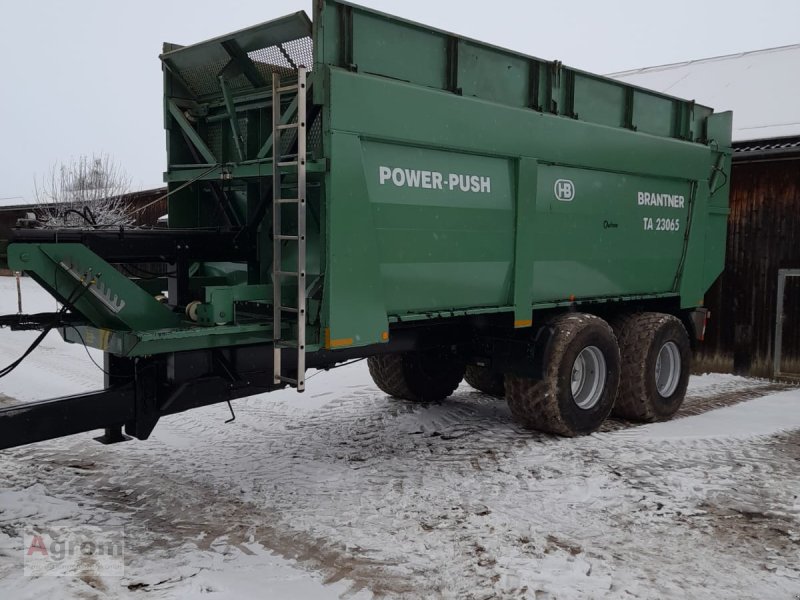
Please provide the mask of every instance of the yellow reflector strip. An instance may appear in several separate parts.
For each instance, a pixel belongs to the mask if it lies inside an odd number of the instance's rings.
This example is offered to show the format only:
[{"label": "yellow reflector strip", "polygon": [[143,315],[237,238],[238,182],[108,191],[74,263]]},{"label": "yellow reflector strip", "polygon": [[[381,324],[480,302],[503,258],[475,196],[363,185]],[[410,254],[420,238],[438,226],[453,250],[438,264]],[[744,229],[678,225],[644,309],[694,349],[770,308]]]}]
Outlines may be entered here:
[{"label": "yellow reflector strip", "polygon": [[353,338],[345,338],[332,340],[330,337],[330,329],[326,327],[325,332],[325,347],[329,349],[333,348],[337,348],[349,346],[352,346],[354,342]]},{"label": "yellow reflector strip", "polygon": [[515,322],[515,328],[519,328],[530,327],[532,326],[532,320],[518,320],[516,321]]}]

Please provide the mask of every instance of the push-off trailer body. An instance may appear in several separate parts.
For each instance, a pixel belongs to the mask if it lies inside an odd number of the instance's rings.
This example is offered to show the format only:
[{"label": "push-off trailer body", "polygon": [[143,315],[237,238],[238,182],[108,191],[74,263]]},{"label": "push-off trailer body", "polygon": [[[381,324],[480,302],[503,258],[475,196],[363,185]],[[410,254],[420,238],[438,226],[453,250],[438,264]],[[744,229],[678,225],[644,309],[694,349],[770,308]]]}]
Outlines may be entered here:
[{"label": "push-off trailer body", "polygon": [[[164,115],[168,149],[169,228],[152,230],[118,228],[113,222],[86,229],[17,229],[8,250],[9,266],[30,275],[66,306],[59,314],[3,318],[15,328],[58,328],[65,339],[102,349],[106,354],[106,390],[0,411],[0,446],[6,447],[97,428],[107,428],[107,441],[120,440],[119,429],[144,440],[162,415],[291,385],[303,391],[306,368],[329,368],[349,359],[368,357],[375,381],[386,393],[425,402],[448,396],[465,374],[473,387],[507,397],[515,416],[531,427],[572,436],[594,430],[616,405],[620,417],[647,420],[670,417],[682,402],[690,357],[690,338],[702,338],[704,293],[723,269],[731,150],[731,114],[492,46],[334,0],[315,0],[313,24],[303,12],[188,47],[166,44],[161,58],[165,81]],[[160,277],[148,275],[156,262],[166,265]]]}]

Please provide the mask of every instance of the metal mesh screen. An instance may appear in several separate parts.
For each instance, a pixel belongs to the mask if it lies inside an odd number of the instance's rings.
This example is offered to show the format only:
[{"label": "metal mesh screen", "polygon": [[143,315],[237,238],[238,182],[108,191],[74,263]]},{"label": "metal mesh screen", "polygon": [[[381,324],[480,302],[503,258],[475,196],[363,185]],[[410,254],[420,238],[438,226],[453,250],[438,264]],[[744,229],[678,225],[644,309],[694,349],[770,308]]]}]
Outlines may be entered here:
[{"label": "metal mesh screen", "polygon": [[[218,77],[227,64],[227,62],[217,62],[194,68],[185,69],[180,72],[181,76],[193,93],[199,97],[202,96],[220,94],[220,86]],[[226,81],[230,89],[235,90],[244,88],[250,85],[249,81],[242,74],[232,78],[228,78]]]},{"label": "metal mesh screen", "polygon": [[[267,88],[271,87],[273,73],[280,73],[285,86],[296,79],[297,68],[304,65],[310,72],[313,68],[313,38],[307,35],[290,41],[248,50],[246,54],[251,66],[244,61],[234,58],[228,50],[222,52],[222,46],[214,47],[215,58],[197,66],[198,59],[182,63],[193,65],[178,69],[174,61],[171,70],[179,75],[181,81],[200,102],[210,102],[212,115],[216,118],[206,119],[200,118],[203,122],[200,133],[212,154],[221,162],[238,160],[230,125],[227,118],[219,119],[226,114],[222,101],[222,90],[219,79],[220,75],[224,76],[227,87],[240,95],[263,86]],[[238,113],[239,129],[243,138],[244,147],[248,148],[248,137],[256,137],[250,146],[259,148],[266,140],[271,119],[270,108],[257,107]],[[308,126],[308,149],[317,155],[321,144],[321,115],[317,115]],[[281,137],[280,155],[290,155],[296,152],[296,131],[286,129]],[[249,119],[259,119],[253,123],[265,123],[254,130],[249,125]],[[287,93],[283,112],[288,109],[290,99]],[[248,158],[253,158],[252,147],[248,152]],[[254,77],[253,67],[260,77]]]},{"label": "metal mesh screen", "polygon": [[306,37],[290,41],[282,44],[284,49],[295,65],[295,68],[301,66],[305,66],[309,71],[313,70],[313,41],[311,37]]},{"label": "metal mesh screen", "polygon": [[[293,73],[298,66],[306,66],[309,70],[313,70],[313,41],[311,37],[305,37],[281,44],[250,51],[247,55],[265,82],[270,82],[272,73],[278,72],[287,77]],[[181,77],[192,93],[199,97],[220,94],[220,89],[218,77],[228,65],[230,61],[217,61],[197,67],[183,69],[179,71]],[[227,77],[226,81],[231,90],[238,90],[255,87],[243,73],[232,77]]]},{"label": "metal mesh screen", "polygon": [[223,125],[230,129],[230,126],[226,123],[217,122],[209,125],[206,133],[205,140],[207,145],[213,154],[218,157],[222,157],[223,139],[224,134],[223,129]]},{"label": "metal mesh screen", "polygon": [[322,116],[320,112],[310,125],[307,136],[307,145],[309,149],[315,156],[321,154],[322,140]]}]

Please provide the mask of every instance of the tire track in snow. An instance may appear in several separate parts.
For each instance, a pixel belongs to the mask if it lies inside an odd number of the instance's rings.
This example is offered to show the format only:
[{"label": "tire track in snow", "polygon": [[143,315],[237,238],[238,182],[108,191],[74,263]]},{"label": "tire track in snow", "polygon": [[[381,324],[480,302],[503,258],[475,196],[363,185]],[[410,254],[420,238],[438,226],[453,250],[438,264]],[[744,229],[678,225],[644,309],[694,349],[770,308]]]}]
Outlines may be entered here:
[{"label": "tire track in snow", "polygon": [[[788,512],[786,496],[758,496],[756,490],[784,481],[789,490],[796,483],[788,459],[775,460],[767,442],[728,444],[704,440],[691,444],[655,443],[624,437],[624,430],[570,441],[523,430],[512,423],[505,403],[462,387],[452,399],[426,408],[391,399],[363,385],[314,410],[298,410],[289,402],[255,398],[237,403],[237,423],[224,427],[225,409],[212,407],[165,419],[150,442],[108,448],[64,440],[15,452],[22,465],[49,465],[37,477],[65,494],[85,494],[103,506],[134,515],[130,520],[141,525],[142,552],[152,552],[152,537],[173,546],[190,542],[205,530],[208,542],[225,534],[236,544],[252,536],[266,546],[325,572],[331,581],[341,578],[354,580],[354,590],[365,588],[389,597],[439,596],[457,598],[554,596],[571,597],[618,597],[628,590],[635,597],[652,597],[655,576],[669,589],[662,597],[698,596],[710,583],[716,594],[748,597],[755,581],[766,596],[779,597],[780,585],[759,580],[764,545],[774,543],[765,528],[743,529],[737,544],[716,534],[735,504],[769,503],[770,510]],[[64,453],[97,465],[88,473],[77,475],[62,464]],[[686,556],[710,556],[697,564],[687,564]],[[717,386],[702,392],[719,395],[731,391]],[[658,549],[648,546],[654,538],[661,540]]]},{"label": "tire track in snow", "polygon": [[[292,458],[255,489],[263,492],[290,491],[276,506],[289,522],[314,512],[313,527],[321,530],[327,540],[353,536],[352,525],[341,525],[334,510],[318,513],[319,507],[303,501],[308,492],[319,502],[322,482],[325,499],[346,513],[347,509],[340,499],[360,498],[358,519],[367,522],[362,527],[373,533],[368,538],[385,539],[393,530],[407,529],[413,522],[424,532],[443,536],[438,542],[446,547],[453,543],[462,550],[442,572],[425,570],[429,548],[414,550],[408,539],[404,558],[421,569],[422,581],[435,581],[468,597],[476,590],[495,590],[499,549],[488,549],[478,541],[497,534],[474,522],[483,505],[471,510],[449,492],[442,498],[428,492],[432,480],[456,489],[478,470],[485,479],[478,500],[526,495],[541,498],[544,505],[566,487],[581,488],[592,475],[591,469],[574,455],[583,446],[582,455],[590,455],[596,440],[573,442],[519,431],[510,422],[505,406],[469,391],[441,405],[395,409],[398,402],[378,395],[360,395],[360,399],[347,398],[323,408],[310,419],[300,419],[271,439],[271,450]],[[537,457],[535,484],[520,483],[522,472],[498,482],[491,474],[517,450],[547,450],[544,457]],[[646,481],[657,478],[681,465],[671,457],[639,453],[634,465],[653,464],[638,476]],[[588,523],[566,528],[549,509],[539,515],[542,521],[568,539],[577,538]],[[407,513],[402,526],[392,526],[392,504],[399,504]],[[319,463],[332,467],[345,465],[343,472],[332,469],[331,477],[320,482]],[[362,536],[355,544],[368,554],[387,552],[385,548],[371,547]],[[399,568],[396,556],[386,560],[383,569],[388,576]],[[499,536],[501,548],[512,541],[514,528]],[[667,517],[673,518],[686,507],[682,499]],[[703,460],[704,469],[731,460]],[[690,471],[696,468],[697,451],[684,467]],[[636,494],[641,493],[641,484],[624,482]],[[614,452],[631,450],[623,443],[614,445]],[[749,459],[751,469],[760,459]],[[377,530],[368,526],[378,520]],[[548,468],[547,462],[562,468]],[[464,583],[457,582],[459,572]]]}]

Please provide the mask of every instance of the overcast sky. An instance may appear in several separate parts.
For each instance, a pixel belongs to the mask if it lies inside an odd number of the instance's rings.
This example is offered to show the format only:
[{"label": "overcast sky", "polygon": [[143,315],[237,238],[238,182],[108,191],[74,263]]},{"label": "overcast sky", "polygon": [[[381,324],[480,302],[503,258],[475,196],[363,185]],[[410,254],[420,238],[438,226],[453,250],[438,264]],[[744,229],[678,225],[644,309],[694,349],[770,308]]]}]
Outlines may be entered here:
[{"label": "overcast sky", "polygon": [[[0,203],[8,204],[31,199],[34,177],[48,170],[53,163],[83,154],[108,153],[124,166],[138,189],[160,186],[166,161],[162,118],[161,71],[158,56],[163,41],[187,45],[303,9],[311,13],[311,0],[138,0],[131,2],[96,0],[5,2],[0,12],[0,43],[3,79],[0,85]],[[542,58],[601,73],[799,43],[800,3],[795,0],[673,0],[667,3],[638,0],[572,0],[568,2],[509,0],[478,1],[468,0],[362,0],[364,5]]]}]

